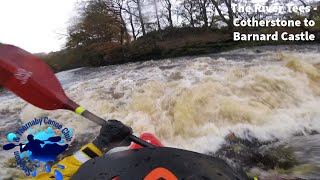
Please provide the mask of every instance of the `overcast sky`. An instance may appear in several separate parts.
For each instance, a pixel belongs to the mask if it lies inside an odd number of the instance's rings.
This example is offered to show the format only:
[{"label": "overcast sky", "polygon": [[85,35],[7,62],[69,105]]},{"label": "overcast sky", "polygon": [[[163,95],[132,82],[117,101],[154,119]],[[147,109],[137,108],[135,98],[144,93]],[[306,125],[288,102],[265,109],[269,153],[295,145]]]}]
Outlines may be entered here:
[{"label": "overcast sky", "polygon": [[[0,0],[0,42],[15,45],[33,53],[44,52],[48,52],[60,50],[65,45],[65,34],[70,21],[76,14],[75,7],[77,0]],[[266,0],[257,0],[254,2],[260,2]],[[173,0],[174,3],[176,0]]]},{"label": "overcast sky", "polygon": [[59,34],[65,34],[68,23],[75,13],[75,4],[78,0],[0,0],[0,42],[15,45],[33,53],[42,52],[49,52],[59,50],[63,46],[65,41]]}]

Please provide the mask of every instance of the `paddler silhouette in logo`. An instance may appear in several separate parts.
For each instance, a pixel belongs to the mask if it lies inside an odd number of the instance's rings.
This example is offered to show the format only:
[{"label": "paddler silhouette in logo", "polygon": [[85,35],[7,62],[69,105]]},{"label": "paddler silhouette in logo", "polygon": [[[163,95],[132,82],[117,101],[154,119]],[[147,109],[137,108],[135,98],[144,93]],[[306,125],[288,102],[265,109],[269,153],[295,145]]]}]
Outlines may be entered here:
[{"label": "paddler silhouette in logo", "polygon": [[[59,131],[53,131],[53,128],[50,126],[44,129],[43,128],[36,130],[29,128],[30,134],[27,135],[27,140],[22,143],[18,144],[16,143],[20,142],[21,138],[12,132],[8,134],[7,139],[11,142],[3,146],[3,149],[7,151],[19,147],[20,152],[15,150],[14,154],[17,164],[26,174],[27,176],[31,175],[34,177],[38,176],[37,169],[42,162],[46,163],[46,173],[51,173],[51,167],[50,162],[54,162],[57,158],[57,156],[64,152],[69,147],[67,138],[67,135],[71,140],[72,131],[71,129],[67,129],[68,134],[64,133],[60,135]],[[64,165],[57,164],[55,165],[59,168],[54,170],[55,177],[64,177],[60,171],[65,169]],[[17,130],[16,133],[20,135],[23,133],[19,134]],[[65,138],[65,140],[62,139]]]},{"label": "paddler silhouette in logo", "polygon": [[[54,161],[54,159],[68,148],[68,144],[62,145],[60,145],[56,143],[46,143],[43,141],[36,139],[33,138],[35,137],[31,134],[27,135],[28,143],[24,145],[25,144],[19,144],[21,153],[27,151],[29,151],[33,154],[29,157],[32,161],[36,159],[43,162]],[[57,142],[61,140],[61,136],[55,136],[57,137],[52,137],[47,140],[46,141],[49,142]]]}]

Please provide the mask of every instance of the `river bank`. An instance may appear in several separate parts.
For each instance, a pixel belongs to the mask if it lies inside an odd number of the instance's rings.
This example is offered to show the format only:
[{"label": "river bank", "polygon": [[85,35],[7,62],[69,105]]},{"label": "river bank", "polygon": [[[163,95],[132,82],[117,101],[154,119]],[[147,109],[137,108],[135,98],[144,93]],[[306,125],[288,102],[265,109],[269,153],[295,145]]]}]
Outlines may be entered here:
[{"label": "river bank", "polygon": [[[57,72],[70,69],[91,66],[95,67],[143,61],[154,60],[187,56],[193,56],[205,54],[217,53],[231,50],[239,48],[252,47],[266,45],[304,44],[320,43],[320,36],[318,32],[316,41],[312,42],[304,41],[258,41],[254,42],[242,41],[233,41],[233,33],[224,29],[183,28],[175,28],[160,31],[151,32],[137,40],[124,45],[112,46],[107,45],[103,42],[97,43],[93,46],[74,49],[65,49],[61,51],[47,54],[40,54],[53,69]],[[299,33],[304,29],[281,29],[269,28],[262,31],[243,29],[235,29],[242,33],[271,33],[277,30],[281,32]]]},{"label": "river bank", "polygon": [[[319,87],[320,73],[320,47],[316,45],[287,45],[283,46],[267,46],[251,48],[244,48],[221,53],[209,54],[198,56],[130,63],[119,65],[77,69],[56,73],[68,96],[75,101],[105,119],[118,119],[134,129],[135,134],[139,135],[144,132],[154,133],[166,146],[177,147],[202,153],[216,155],[225,159],[236,166],[244,167],[248,173],[266,179],[318,179],[320,170],[318,160],[320,156],[318,138],[320,113],[319,109],[320,91]],[[19,126],[18,121],[25,123],[36,117],[47,116],[74,130],[74,141],[67,154],[71,154],[79,149],[81,145],[88,143],[98,134],[100,127],[68,111],[47,111],[41,110],[8,93],[2,92],[0,96],[1,101],[0,108],[0,133],[3,137]],[[0,177],[10,177],[14,180],[23,173],[10,161],[11,153],[0,151],[0,158],[1,169]],[[1,138],[0,144],[5,144],[7,139]]]}]

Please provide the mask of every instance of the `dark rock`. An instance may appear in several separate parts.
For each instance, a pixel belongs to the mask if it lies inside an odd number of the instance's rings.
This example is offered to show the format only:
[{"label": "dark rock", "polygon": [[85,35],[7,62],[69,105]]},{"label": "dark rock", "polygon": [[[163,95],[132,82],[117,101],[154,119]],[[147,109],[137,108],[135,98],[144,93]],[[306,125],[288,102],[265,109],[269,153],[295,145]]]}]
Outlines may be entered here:
[{"label": "dark rock", "polygon": [[264,170],[267,170],[279,168],[285,170],[294,167],[297,163],[292,150],[290,148],[282,146],[272,147],[272,144],[276,141],[262,142],[257,139],[253,137],[246,139],[242,139],[237,137],[233,132],[226,137],[227,143],[219,150],[215,153],[211,153],[212,155],[217,156],[221,158],[231,160],[236,166],[240,167],[244,167],[248,169],[255,167],[258,167]]},{"label": "dark rock", "polygon": [[169,78],[173,80],[178,80],[183,79],[183,77],[180,72],[175,72],[171,74],[170,74]]}]

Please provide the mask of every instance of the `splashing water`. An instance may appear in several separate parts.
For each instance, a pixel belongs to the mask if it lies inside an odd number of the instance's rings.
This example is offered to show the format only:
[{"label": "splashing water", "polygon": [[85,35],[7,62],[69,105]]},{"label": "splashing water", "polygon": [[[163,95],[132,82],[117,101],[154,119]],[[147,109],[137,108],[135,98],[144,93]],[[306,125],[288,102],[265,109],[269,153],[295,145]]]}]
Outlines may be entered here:
[{"label": "splashing water", "polygon": [[[316,46],[285,46],[281,47],[258,47],[266,51],[257,54],[255,49],[244,49],[218,54],[200,57],[182,58],[173,60],[153,61],[115,66],[96,68],[85,68],[60,73],[56,76],[63,78],[63,85],[69,97],[98,115],[105,119],[118,119],[133,128],[136,134],[147,132],[153,133],[166,145],[204,153],[217,151],[225,141],[225,137],[232,132],[237,136],[245,139],[254,137],[261,141],[283,140],[290,139],[296,134],[303,133],[307,131],[320,131],[320,48]],[[86,134],[98,133],[99,129],[95,124],[67,111],[47,111],[41,110],[31,105],[27,105],[11,98],[5,99],[0,105],[1,111],[8,112],[8,120],[11,116],[10,113],[22,111],[20,115],[23,123],[35,117],[50,116],[68,128],[72,128],[74,137]]]},{"label": "splashing water", "polygon": [[[32,152],[28,151],[27,154],[28,158],[33,162],[36,160],[43,162],[48,162],[53,161],[57,158],[55,157],[60,154],[58,151],[62,150],[63,147],[56,144],[56,142],[47,141],[48,139],[52,137],[56,137],[56,134],[52,131],[52,127],[49,127],[45,130],[41,129],[43,128],[41,126],[39,131],[35,131],[35,130],[31,128],[29,129],[30,133],[32,133],[34,139],[43,141],[44,143],[40,145],[42,149],[43,150],[36,150],[39,151],[38,154],[39,155],[33,155]],[[49,154],[47,153],[48,151],[44,149],[48,149],[49,148],[52,150],[53,150],[54,147],[57,152],[53,152]],[[25,157],[25,154],[20,154],[20,157]],[[60,143],[60,144],[65,142],[62,140],[58,142]],[[30,142],[26,141],[24,143],[26,144]],[[49,145],[54,145],[50,147],[52,148],[49,147]]]}]

